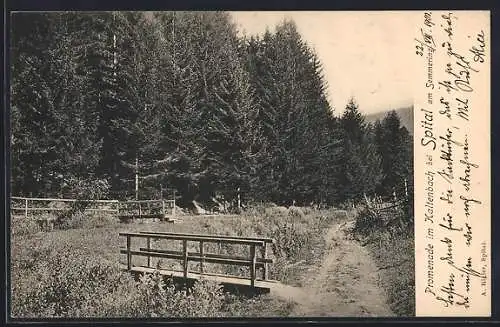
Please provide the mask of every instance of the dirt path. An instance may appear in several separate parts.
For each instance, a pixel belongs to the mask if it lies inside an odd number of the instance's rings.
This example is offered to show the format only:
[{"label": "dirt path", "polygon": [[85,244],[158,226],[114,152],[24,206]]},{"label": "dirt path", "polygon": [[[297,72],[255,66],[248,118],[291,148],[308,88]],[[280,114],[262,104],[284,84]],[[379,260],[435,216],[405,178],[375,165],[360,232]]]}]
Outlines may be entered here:
[{"label": "dirt path", "polygon": [[366,249],[357,242],[348,238],[346,231],[353,222],[345,221],[334,225],[328,231],[325,237],[327,248],[326,254],[320,266],[311,268],[303,282],[304,287],[295,287],[284,285],[272,289],[271,293],[277,296],[294,301],[296,304],[291,316],[352,316],[356,317],[363,316],[394,316],[387,303],[385,295],[377,284],[377,268]]}]

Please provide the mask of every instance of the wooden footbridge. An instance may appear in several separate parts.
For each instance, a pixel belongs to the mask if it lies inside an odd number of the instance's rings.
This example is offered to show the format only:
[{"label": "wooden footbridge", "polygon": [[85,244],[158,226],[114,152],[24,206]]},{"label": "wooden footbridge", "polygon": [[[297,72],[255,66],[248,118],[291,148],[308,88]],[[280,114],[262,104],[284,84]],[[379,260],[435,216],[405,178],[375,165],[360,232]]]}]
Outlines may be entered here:
[{"label": "wooden footbridge", "polygon": [[[146,232],[120,233],[118,234],[126,239],[126,246],[121,248],[120,253],[126,255],[126,264],[123,268],[135,274],[159,272],[162,276],[170,276],[177,280],[191,282],[201,279],[214,281],[228,287],[247,288],[260,292],[269,292],[273,284],[278,282],[268,279],[269,266],[274,261],[268,257],[268,245],[274,243],[273,239],[267,238],[251,238],[245,237],[197,234],[169,233],[145,231]],[[246,267],[247,276],[211,272],[206,269],[208,265],[221,271],[222,265]],[[180,269],[175,269],[171,264],[169,268],[160,266],[163,259],[168,259],[180,262]],[[239,247],[239,253],[246,252],[248,256],[229,254],[223,254],[215,249],[234,249]],[[173,249],[176,242],[181,242],[181,248]],[[152,262],[156,259],[156,265]],[[246,248],[247,251],[240,251]]]},{"label": "wooden footbridge", "polygon": [[118,202],[118,218],[123,222],[133,221],[137,219],[143,220],[144,219],[156,219],[167,222],[175,222],[175,201],[175,200],[131,200]]}]

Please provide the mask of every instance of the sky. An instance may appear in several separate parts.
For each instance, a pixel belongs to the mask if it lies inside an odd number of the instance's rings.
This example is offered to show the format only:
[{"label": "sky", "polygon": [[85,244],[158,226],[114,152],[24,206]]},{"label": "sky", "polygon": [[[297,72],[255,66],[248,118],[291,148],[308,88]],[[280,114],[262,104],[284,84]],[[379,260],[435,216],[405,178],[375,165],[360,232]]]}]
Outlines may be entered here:
[{"label": "sky", "polygon": [[412,90],[411,57],[414,53],[413,37],[414,33],[410,18],[414,17],[411,12],[383,12],[379,11],[365,12],[302,11],[272,12],[230,12],[240,31],[248,35],[263,34],[268,27],[271,31],[285,18],[293,19],[304,40],[316,51],[323,66],[325,78],[328,84],[328,98],[337,115],[342,112],[350,98],[354,97],[359,106],[360,111],[367,114],[409,106],[413,103]]}]

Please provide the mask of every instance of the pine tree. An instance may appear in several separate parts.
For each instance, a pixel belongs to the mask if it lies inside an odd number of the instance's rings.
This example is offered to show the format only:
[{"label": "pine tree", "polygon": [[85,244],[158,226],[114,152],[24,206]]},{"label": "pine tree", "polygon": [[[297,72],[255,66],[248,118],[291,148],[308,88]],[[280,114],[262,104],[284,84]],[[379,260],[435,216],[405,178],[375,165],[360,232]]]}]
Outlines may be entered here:
[{"label": "pine tree", "polygon": [[333,200],[333,193],[338,193],[331,187],[337,168],[337,163],[334,159],[338,153],[338,146],[335,120],[326,98],[326,84],[323,79],[320,62],[314,52],[305,44],[292,21],[285,21],[276,28],[276,34],[271,34],[268,30],[261,38],[251,37],[246,44],[246,67],[250,73],[252,86],[255,91],[258,117],[263,133],[266,154],[260,169],[260,183],[263,197],[279,203],[285,203],[294,200],[300,203],[307,203]]},{"label": "pine tree", "polygon": [[342,196],[342,200],[356,201],[361,199],[364,194],[373,194],[382,177],[381,170],[381,160],[374,145],[372,139],[376,136],[372,136],[372,130],[370,125],[366,124],[364,116],[359,111],[358,106],[353,99],[350,99],[342,116],[340,122],[342,129],[343,149],[342,156],[343,168],[340,172],[339,180],[344,190]]},{"label": "pine tree", "polygon": [[95,127],[94,120],[84,109],[82,101],[85,81],[78,73],[77,59],[79,40],[74,22],[75,14],[69,13],[52,13],[48,14],[30,13],[13,14],[13,67],[11,88],[13,117],[12,158],[15,167],[13,171],[13,193],[28,192],[40,195],[57,195],[65,179],[88,176],[94,169],[98,159],[96,148],[100,145],[95,137]]},{"label": "pine tree", "polygon": [[376,131],[376,136],[378,151],[382,159],[382,168],[384,177],[379,189],[379,193],[388,196],[394,193],[401,194],[404,190],[404,181],[412,179],[412,141],[406,128],[402,127],[397,113],[393,110],[387,114]]}]

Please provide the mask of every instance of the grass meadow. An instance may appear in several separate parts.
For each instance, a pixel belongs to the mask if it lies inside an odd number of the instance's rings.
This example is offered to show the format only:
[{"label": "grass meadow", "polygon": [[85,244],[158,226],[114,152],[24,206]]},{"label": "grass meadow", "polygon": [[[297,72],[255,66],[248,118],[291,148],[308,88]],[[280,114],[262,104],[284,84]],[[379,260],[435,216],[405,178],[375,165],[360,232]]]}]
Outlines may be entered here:
[{"label": "grass meadow", "polygon": [[[241,215],[212,217],[194,216],[181,216],[181,221],[175,224],[156,222],[122,224],[111,217],[86,215],[77,213],[62,222],[58,228],[48,232],[42,232],[34,222],[23,219],[13,219],[11,229],[11,317],[16,318],[137,318],[210,317],[287,316],[293,307],[292,303],[272,298],[268,295],[261,295],[253,298],[226,293],[217,284],[206,281],[197,282],[191,290],[176,291],[173,286],[155,274],[144,276],[137,281],[130,275],[120,269],[120,263],[125,264],[125,256],[118,253],[126,241],[117,234],[124,231],[161,231],[228,235],[273,237],[276,241],[271,252],[275,262],[270,269],[269,278],[288,284],[301,286],[301,273],[321,259],[325,232],[337,218],[333,211],[305,209],[287,210],[281,207],[258,206],[248,210]],[[233,267],[213,267],[221,272],[236,274],[246,272]],[[244,255],[244,249],[219,249],[227,253]]]}]

